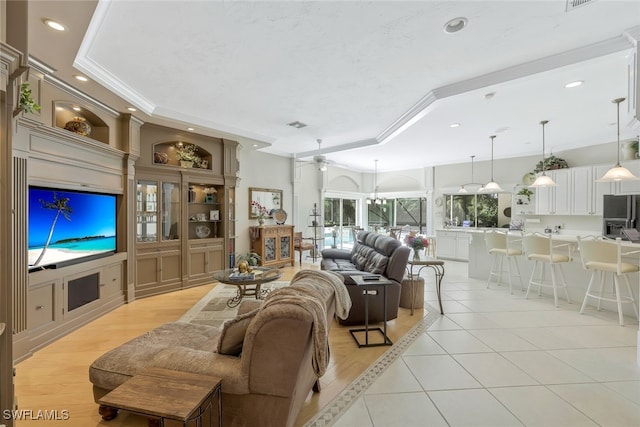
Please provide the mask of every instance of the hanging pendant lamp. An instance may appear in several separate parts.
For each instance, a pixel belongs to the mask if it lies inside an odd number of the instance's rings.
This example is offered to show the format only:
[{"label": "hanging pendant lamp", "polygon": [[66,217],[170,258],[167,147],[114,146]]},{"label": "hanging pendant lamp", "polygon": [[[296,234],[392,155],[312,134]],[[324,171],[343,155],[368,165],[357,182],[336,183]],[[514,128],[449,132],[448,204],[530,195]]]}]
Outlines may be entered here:
[{"label": "hanging pendant lamp", "polygon": [[490,136],[491,140],[491,181],[484,186],[484,187],[479,190],[479,192],[488,193],[496,193],[504,191],[497,182],[494,181],[493,172],[493,152],[495,135]]},{"label": "hanging pendant lamp", "polygon": [[618,98],[611,101],[617,105],[617,162],[615,166],[607,171],[601,178],[596,180],[596,182],[606,182],[625,181],[638,180],[639,178],[634,175],[625,167],[621,166],[620,161],[620,116],[619,112],[620,108],[620,103],[624,101],[627,98]]},{"label": "hanging pendant lamp", "polygon": [[539,123],[543,126],[542,127],[542,172],[536,179],[534,183],[529,187],[534,187],[534,188],[555,186],[557,185],[550,176],[547,176],[545,170],[545,126],[548,122],[548,120],[544,120]]},{"label": "hanging pendant lamp", "polygon": [[460,188],[457,193],[460,194],[468,194],[469,192],[467,188],[465,187],[470,186],[477,186],[481,189],[482,185],[483,184],[474,182],[474,162],[475,154],[469,157],[471,157],[471,182],[464,184],[461,185]]}]

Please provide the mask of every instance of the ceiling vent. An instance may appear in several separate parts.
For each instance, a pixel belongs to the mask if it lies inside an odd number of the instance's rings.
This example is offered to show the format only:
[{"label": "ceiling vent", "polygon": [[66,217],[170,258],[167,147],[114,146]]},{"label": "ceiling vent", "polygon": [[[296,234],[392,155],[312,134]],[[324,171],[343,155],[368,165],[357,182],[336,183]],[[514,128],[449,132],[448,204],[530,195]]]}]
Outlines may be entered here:
[{"label": "ceiling vent", "polygon": [[288,123],[288,126],[290,126],[298,129],[303,128],[307,126],[306,124],[298,121],[293,121],[295,122]]},{"label": "ceiling vent", "polygon": [[566,11],[568,12],[582,6],[595,2],[597,0],[567,0],[566,5]]}]

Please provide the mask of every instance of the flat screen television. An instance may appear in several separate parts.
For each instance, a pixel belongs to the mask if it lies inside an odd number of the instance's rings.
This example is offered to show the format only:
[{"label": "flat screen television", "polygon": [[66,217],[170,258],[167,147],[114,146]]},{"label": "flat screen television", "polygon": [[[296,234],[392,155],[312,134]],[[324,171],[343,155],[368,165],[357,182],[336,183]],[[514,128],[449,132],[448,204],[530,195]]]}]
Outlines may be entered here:
[{"label": "flat screen television", "polygon": [[116,250],[116,195],[30,186],[29,190],[28,209],[28,259],[30,271],[48,268],[56,268],[113,254]]}]

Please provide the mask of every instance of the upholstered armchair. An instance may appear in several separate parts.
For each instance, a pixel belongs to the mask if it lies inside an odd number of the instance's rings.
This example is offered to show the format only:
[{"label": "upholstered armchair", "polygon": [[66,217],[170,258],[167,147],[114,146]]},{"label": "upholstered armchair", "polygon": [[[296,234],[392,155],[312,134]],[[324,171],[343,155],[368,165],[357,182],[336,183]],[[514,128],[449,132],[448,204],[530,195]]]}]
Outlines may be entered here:
[{"label": "upholstered armchair", "polygon": [[311,251],[315,250],[315,246],[312,239],[306,239],[302,237],[302,232],[294,232],[294,251],[298,251],[300,255],[300,265],[302,265],[302,257],[304,251]]}]

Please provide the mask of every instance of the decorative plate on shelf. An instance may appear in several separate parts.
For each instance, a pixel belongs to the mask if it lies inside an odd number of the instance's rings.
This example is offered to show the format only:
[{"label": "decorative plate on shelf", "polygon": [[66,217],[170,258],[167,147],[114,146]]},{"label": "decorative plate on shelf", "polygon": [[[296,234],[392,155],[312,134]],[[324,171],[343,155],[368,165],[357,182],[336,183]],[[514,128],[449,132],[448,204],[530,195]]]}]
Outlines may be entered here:
[{"label": "decorative plate on shelf", "polygon": [[530,172],[530,173],[525,174],[522,179],[523,184],[528,185],[532,185],[535,181],[537,177],[536,174]]},{"label": "decorative plate on shelf", "polygon": [[284,224],[287,218],[287,213],[282,209],[277,209],[272,212],[272,216],[276,223],[276,224],[280,225]]},{"label": "decorative plate on shelf", "polygon": [[211,231],[211,230],[208,226],[204,225],[200,225],[195,228],[195,233],[198,238],[206,238],[210,235]]}]

